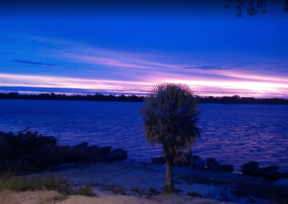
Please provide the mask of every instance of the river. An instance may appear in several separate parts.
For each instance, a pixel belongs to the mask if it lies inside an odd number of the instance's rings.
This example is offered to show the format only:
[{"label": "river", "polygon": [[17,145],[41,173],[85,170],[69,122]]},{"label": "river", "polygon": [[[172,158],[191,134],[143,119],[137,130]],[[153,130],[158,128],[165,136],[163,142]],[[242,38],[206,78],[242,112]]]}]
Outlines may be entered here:
[{"label": "river", "polygon": [[[15,133],[29,126],[31,131],[36,131],[40,134],[59,137],[60,145],[73,145],[88,141],[90,145],[111,145],[115,148],[123,148],[129,151],[128,154],[129,158],[138,161],[150,161],[151,157],[161,156],[161,145],[151,145],[146,142],[143,132],[143,119],[141,114],[138,110],[145,103],[129,102],[105,102],[83,101],[59,101],[37,100],[8,100],[0,99],[0,130],[6,132],[11,131]],[[213,157],[223,164],[233,164],[236,172],[240,172],[240,166],[245,163],[253,160],[259,162],[261,167],[272,165],[280,165],[280,171],[288,171],[288,105],[282,105],[222,104],[200,104],[199,111],[199,121],[198,126],[201,130],[201,139],[192,145],[193,153],[204,158]]]}]

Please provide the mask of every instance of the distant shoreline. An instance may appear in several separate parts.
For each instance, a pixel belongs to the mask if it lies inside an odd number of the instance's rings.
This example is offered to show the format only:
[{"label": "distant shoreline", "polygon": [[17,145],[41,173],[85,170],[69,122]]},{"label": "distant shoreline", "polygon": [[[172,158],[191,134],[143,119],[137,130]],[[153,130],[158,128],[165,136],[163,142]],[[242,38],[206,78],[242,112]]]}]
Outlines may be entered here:
[{"label": "distant shoreline", "polygon": [[[41,94],[37,95],[33,94],[29,95],[23,94],[23,95],[16,92],[12,92],[8,93],[0,93],[0,99],[13,99],[36,100],[58,100],[81,101],[103,101],[108,102],[106,101],[119,102],[143,102],[145,97],[143,96],[130,95],[128,96],[122,95],[118,96],[112,95],[102,95],[101,93],[97,93],[94,95],[78,95],[53,94],[55,93],[47,94]],[[241,97],[236,95],[231,97],[226,96],[222,97],[215,97],[211,96],[207,97],[203,97],[197,96],[200,103],[210,103],[231,104],[267,104],[288,105],[288,99],[280,98],[265,98],[259,99],[251,97]]]}]

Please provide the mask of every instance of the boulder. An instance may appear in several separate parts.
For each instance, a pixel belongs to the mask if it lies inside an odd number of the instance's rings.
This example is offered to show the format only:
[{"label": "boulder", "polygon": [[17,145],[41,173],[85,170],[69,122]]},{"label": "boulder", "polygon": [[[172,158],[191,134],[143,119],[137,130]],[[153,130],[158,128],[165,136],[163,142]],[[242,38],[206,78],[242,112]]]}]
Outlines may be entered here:
[{"label": "boulder", "polygon": [[221,167],[222,171],[229,172],[233,172],[233,165],[229,164],[225,165],[221,165]]},{"label": "boulder", "polygon": [[206,163],[207,161],[207,167],[209,170],[216,171],[220,171],[221,169],[221,164],[214,158],[207,158]]},{"label": "boulder", "polygon": [[84,164],[84,162],[77,162],[73,163],[66,163],[51,167],[48,167],[47,170],[53,171],[57,171],[64,168],[69,168],[78,166]]},{"label": "boulder", "polygon": [[205,160],[204,160],[199,156],[195,155],[191,158],[191,162],[192,166],[193,167],[200,170],[205,169],[206,164]]},{"label": "boulder", "polygon": [[78,149],[76,150],[82,149],[80,150],[85,149],[86,149],[88,145],[88,143],[87,142],[83,142],[83,143],[77,145],[72,148],[74,149]]},{"label": "boulder", "polygon": [[98,146],[96,145],[92,145],[94,146],[90,146],[86,147],[86,151],[91,151],[89,152],[97,151],[98,150]]},{"label": "boulder", "polygon": [[273,165],[272,166],[264,167],[263,168],[259,168],[258,172],[262,174],[272,174],[277,172],[279,168],[279,166]]},{"label": "boulder", "polygon": [[255,161],[251,161],[247,163],[246,163],[241,166],[241,170],[243,174],[247,175],[251,175],[256,176],[258,172],[259,168],[259,163]]},{"label": "boulder", "polygon": [[279,179],[279,171],[278,173],[279,166],[273,165],[271,166],[266,167],[262,168],[259,168],[258,172],[259,176],[262,176],[267,179]]},{"label": "boulder", "polygon": [[[286,172],[280,172],[280,173],[282,177],[283,178],[287,178],[288,180],[288,171],[284,171]],[[278,173],[279,173],[279,172],[278,171]]]},{"label": "boulder", "polygon": [[262,174],[265,179],[274,180],[278,180],[284,178],[288,178],[288,174],[287,170],[286,172],[281,172],[275,171],[277,172],[270,171],[270,172],[263,174]]},{"label": "boulder", "polygon": [[284,178],[280,179],[273,183],[275,184],[272,185],[283,186],[287,186],[288,188],[288,179],[287,178]]}]

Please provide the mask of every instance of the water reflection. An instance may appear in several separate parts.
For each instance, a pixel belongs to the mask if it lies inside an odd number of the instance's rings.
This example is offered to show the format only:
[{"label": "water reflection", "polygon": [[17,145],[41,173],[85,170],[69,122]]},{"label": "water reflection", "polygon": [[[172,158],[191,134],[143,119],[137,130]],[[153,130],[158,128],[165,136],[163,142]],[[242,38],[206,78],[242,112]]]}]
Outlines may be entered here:
[{"label": "water reflection", "polygon": [[[56,136],[59,132],[60,140],[60,144],[66,144],[70,145],[82,142],[87,141],[91,144],[104,145],[111,145],[115,148],[123,148],[129,150],[128,156],[132,159],[143,161],[150,161],[151,157],[159,156],[162,150],[160,145],[148,145],[143,135],[143,124],[142,117],[138,110],[142,103],[120,102],[100,102],[78,101],[53,101],[9,100],[0,100],[0,127],[2,131],[11,131],[16,132],[30,126],[32,131],[36,131],[42,134]],[[257,105],[235,104],[200,104],[199,125],[202,131],[201,140],[196,143],[193,147],[194,154],[200,155],[202,158],[213,157],[225,164],[234,164],[236,172],[242,164],[252,160],[259,161],[261,166],[271,165],[275,164],[280,166],[280,170],[288,170],[288,129],[287,131],[288,123],[288,108],[284,105]]]}]

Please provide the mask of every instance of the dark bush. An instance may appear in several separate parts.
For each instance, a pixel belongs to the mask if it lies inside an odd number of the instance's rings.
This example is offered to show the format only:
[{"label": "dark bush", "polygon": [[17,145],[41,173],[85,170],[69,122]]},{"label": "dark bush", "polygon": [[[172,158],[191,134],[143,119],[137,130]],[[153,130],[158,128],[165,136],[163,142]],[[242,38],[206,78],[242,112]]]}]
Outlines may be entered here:
[{"label": "dark bush", "polygon": [[73,149],[68,146],[58,146],[56,143],[57,140],[51,136],[46,136],[38,135],[38,132],[32,133],[28,131],[24,133],[20,132],[15,135],[11,132],[7,133],[0,132],[0,172],[7,172],[20,173],[43,170],[50,166],[58,165],[62,163],[66,163],[82,161],[87,161],[89,158],[89,156],[84,149]]},{"label": "dark bush", "polygon": [[56,141],[57,141],[54,137],[50,136],[45,136],[39,135],[39,137],[37,132],[33,133],[29,131],[28,131],[25,133],[24,133],[20,131],[20,132],[17,133],[17,135],[6,134],[2,134],[2,137],[6,140],[9,147],[13,149],[16,149],[21,150],[26,152],[30,152],[33,149],[40,149],[48,145],[56,146]]},{"label": "dark bush", "polygon": [[57,191],[62,194],[63,197],[57,198],[60,200],[66,199],[68,195],[77,195],[92,196],[90,197],[96,196],[96,194],[92,189],[90,184],[88,184],[84,186],[77,189],[72,188],[72,186],[65,180],[61,177],[59,177],[55,178],[51,173],[49,177],[42,178],[38,177],[39,178],[29,178],[31,179],[20,177],[15,177],[10,173],[5,173],[0,176],[0,191],[3,191],[5,189],[14,191],[18,192],[25,191],[48,190],[53,190]]}]

